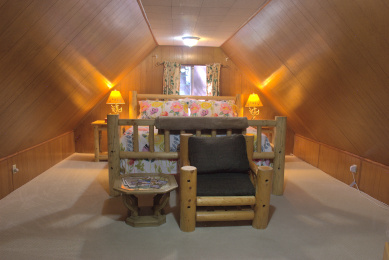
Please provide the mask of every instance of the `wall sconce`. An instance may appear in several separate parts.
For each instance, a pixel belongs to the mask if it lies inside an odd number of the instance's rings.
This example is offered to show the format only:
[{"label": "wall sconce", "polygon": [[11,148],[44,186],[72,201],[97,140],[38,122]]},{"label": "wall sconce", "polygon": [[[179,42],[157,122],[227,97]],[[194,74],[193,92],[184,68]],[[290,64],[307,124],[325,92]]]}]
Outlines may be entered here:
[{"label": "wall sconce", "polygon": [[252,95],[251,93],[246,103],[245,107],[248,107],[251,115],[252,115],[251,121],[252,120],[254,120],[256,116],[260,115],[259,114],[259,110],[258,107],[264,106],[260,100],[258,95],[253,93]]},{"label": "wall sconce", "polygon": [[200,38],[199,37],[189,36],[186,36],[182,37],[182,38],[184,45],[191,47],[195,45],[196,45]]},{"label": "wall sconce", "polygon": [[114,90],[112,91],[111,91],[110,95],[106,103],[106,104],[110,104],[112,109],[112,114],[118,114],[122,112],[122,108],[119,107],[119,104],[125,104],[125,103],[119,91],[115,90]]}]

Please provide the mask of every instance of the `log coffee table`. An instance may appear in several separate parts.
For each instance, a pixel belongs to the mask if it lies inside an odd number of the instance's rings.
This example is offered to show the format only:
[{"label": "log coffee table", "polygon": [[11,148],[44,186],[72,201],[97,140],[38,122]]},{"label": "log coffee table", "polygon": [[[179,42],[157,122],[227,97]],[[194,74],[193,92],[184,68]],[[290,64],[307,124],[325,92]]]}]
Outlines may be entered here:
[{"label": "log coffee table", "polygon": [[[162,213],[162,209],[166,206],[169,201],[170,196],[170,192],[178,187],[177,183],[173,175],[144,173],[145,174],[130,174],[122,175],[114,181],[114,189],[122,194],[123,202],[130,212],[125,222],[129,225],[136,227],[158,226],[166,222],[166,215]],[[138,199],[135,195],[147,195],[149,194],[155,194],[153,201],[153,215],[147,216],[139,216],[139,212]],[[158,179],[163,179],[168,182],[160,188],[149,187],[148,185],[140,185],[130,188],[123,183],[123,179],[129,180],[130,176],[132,181],[138,178],[144,181],[148,176],[152,180]]]}]

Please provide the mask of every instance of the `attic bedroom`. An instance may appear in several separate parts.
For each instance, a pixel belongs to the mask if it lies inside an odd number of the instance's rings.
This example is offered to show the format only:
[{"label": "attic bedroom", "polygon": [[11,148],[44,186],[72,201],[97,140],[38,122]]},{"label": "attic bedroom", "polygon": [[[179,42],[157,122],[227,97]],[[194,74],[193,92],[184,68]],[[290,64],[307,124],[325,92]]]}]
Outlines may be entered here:
[{"label": "attic bedroom", "polygon": [[[0,114],[0,250],[5,259],[76,259],[133,257],[137,259],[234,259],[241,257],[248,259],[382,259],[389,259],[389,135],[389,32],[389,2],[384,0],[325,0],[66,0],[0,0]],[[178,64],[181,74],[188,70],[193,73],[194,67],[220,64],[217,96],[234,98],[235,115],[252,123],[251,108],[245,106],[251,94],[257,94],[261,103],[256,121],[274,124],[278,118],[285,118],[284,138],[279,140],[280,134],[257,130],[254,145],[258,148],[261,142],[280,140],[273,153],[282,145],[282,156],[273,155],[271,165],[275,169],[267,228],[262,230],[253,229],[247,222],[197,225],[193,233],[180,232],[180,187],[173,191],[165,209],[167,222],[159,227],[135,228],[125,224],[126,209],[120,196],[112,196],[111,164],[106,155],[110,144],[107,131],[98,132],[93,122],[103,122],[112,112],[108,99],[113,90],[120,92],[123,100],[119,119],[135,119],[141,114],[133,93],[159,96],[164,93],[164,69],[167,62]],[[184,46],[183,36],[198,37],[198,42],[192,47]],[[101,151],[104,155],[102,161],[95,156]],[[180,180],[177,168],[175,179]]]}]

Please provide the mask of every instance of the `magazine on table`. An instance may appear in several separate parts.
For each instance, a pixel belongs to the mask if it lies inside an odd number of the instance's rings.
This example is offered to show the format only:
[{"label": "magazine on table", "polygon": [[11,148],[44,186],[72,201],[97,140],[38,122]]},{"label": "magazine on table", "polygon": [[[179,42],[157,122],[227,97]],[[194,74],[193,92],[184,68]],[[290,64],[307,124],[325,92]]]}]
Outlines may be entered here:
[{"label": "magazine on table", "polygon": [[168,183],[168,179],[164,177],[156,176],[135,177],[131,176],[127,176],[122,178],[123,185],[130,189],[159,189]]}]

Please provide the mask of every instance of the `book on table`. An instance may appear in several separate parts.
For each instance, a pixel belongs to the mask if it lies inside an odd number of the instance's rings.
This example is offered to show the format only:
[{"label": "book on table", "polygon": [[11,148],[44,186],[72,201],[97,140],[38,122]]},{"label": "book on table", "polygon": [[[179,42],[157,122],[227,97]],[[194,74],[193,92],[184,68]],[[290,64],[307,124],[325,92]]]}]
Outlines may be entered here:
[{"label": "book on table", "polygon": [[122,178],[122,182],[125,187],[131,189],[159,189],[168,183],[168,179],[164,177],[158,176],[152,176],[138,177],[128,176]]}]

